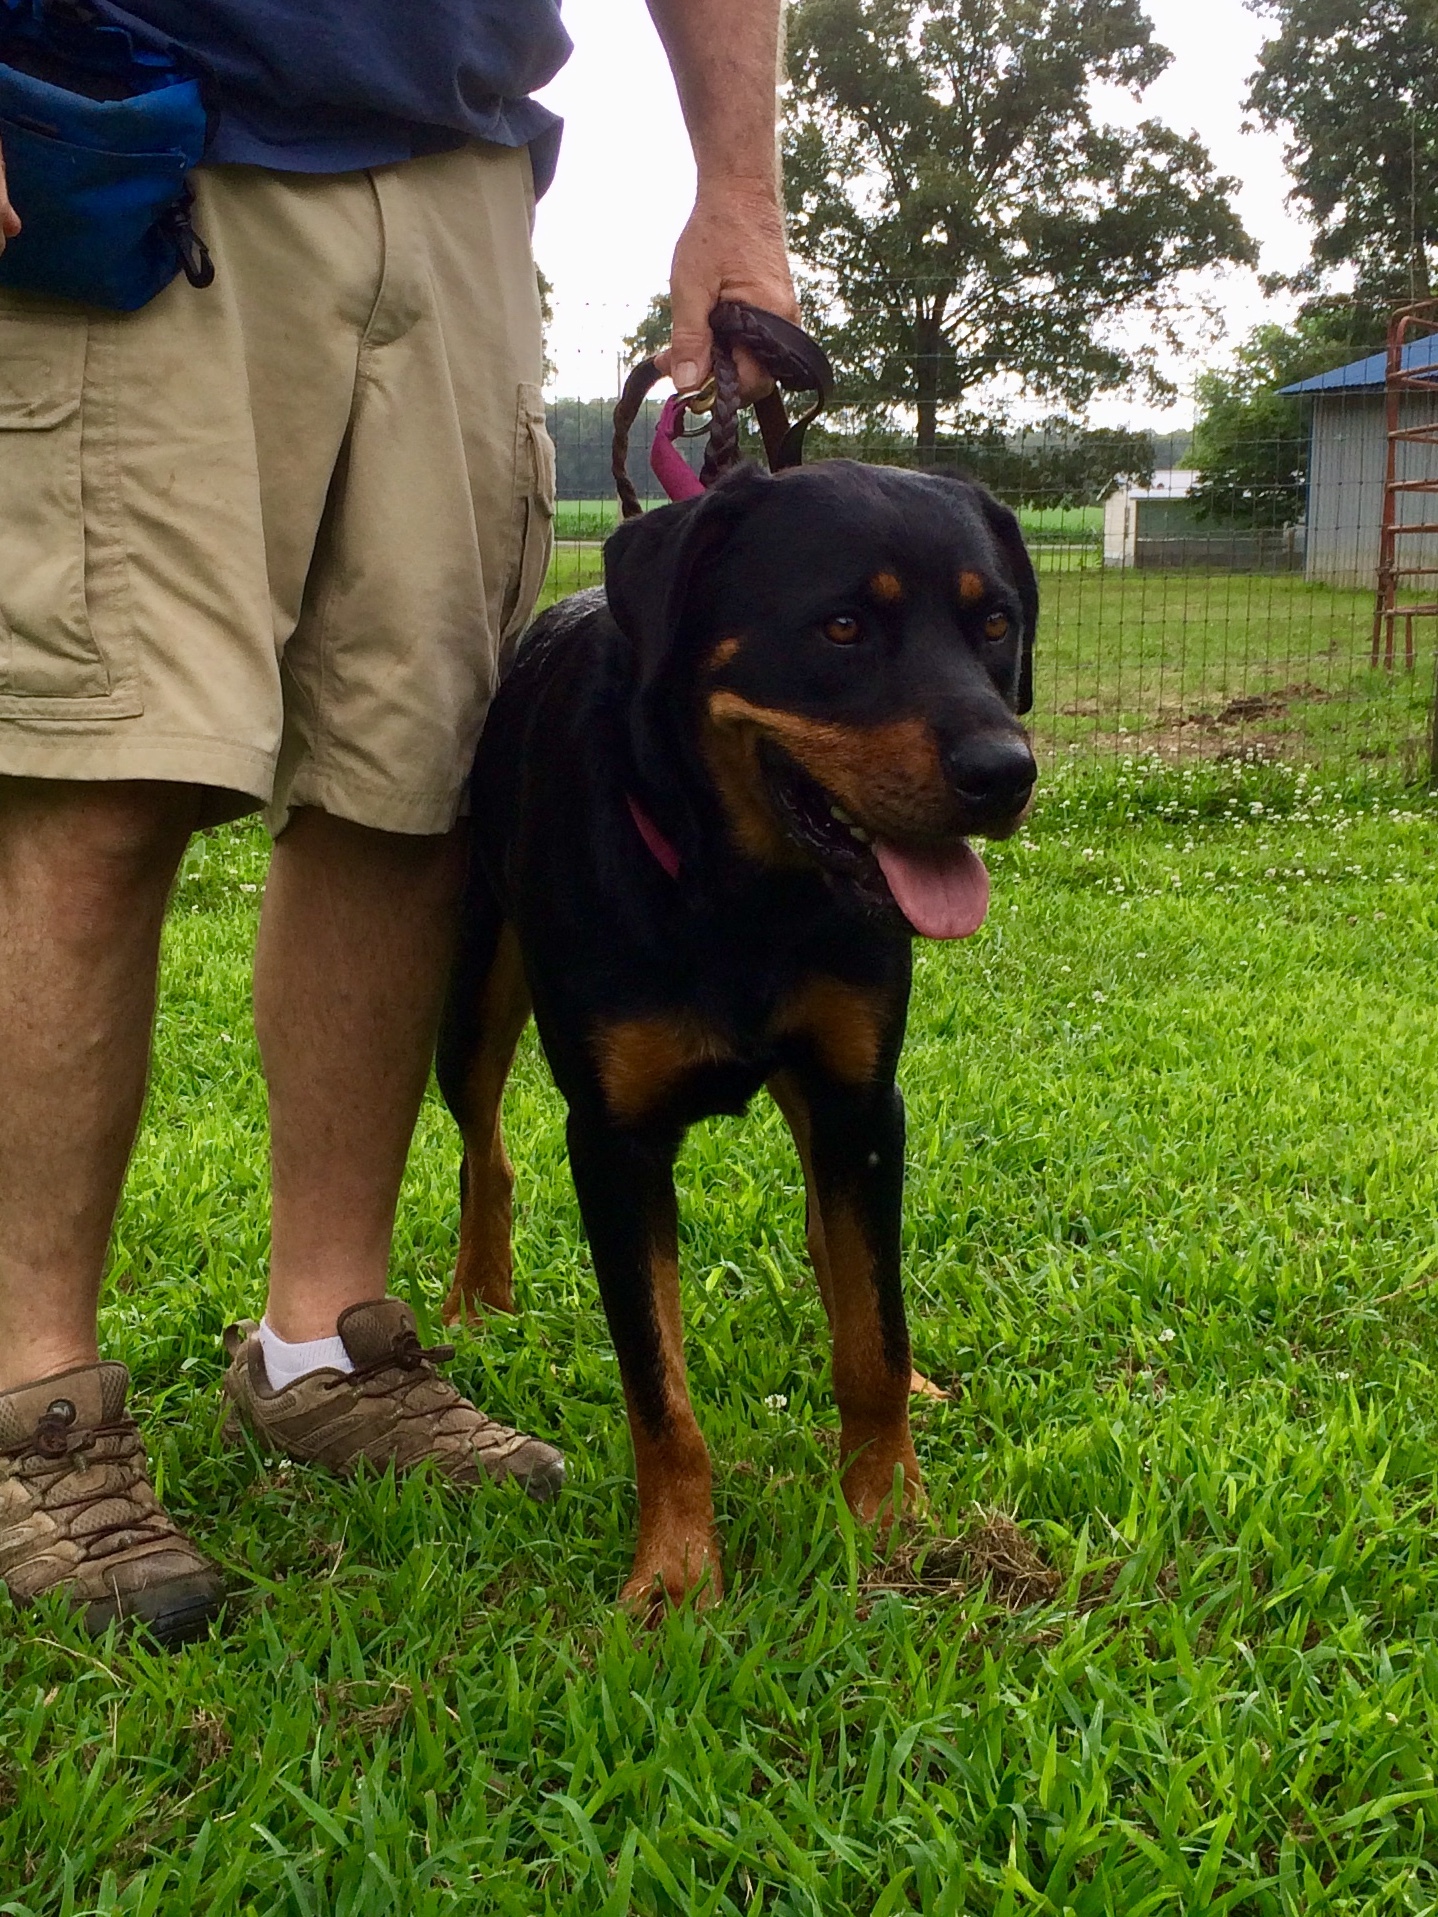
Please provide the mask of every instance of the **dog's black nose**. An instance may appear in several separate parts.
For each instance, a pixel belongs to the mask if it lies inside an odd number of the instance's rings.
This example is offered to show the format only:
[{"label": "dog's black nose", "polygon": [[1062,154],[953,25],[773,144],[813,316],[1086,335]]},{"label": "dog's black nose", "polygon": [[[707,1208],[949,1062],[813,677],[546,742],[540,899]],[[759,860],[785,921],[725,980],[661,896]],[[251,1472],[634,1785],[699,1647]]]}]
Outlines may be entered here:
[{"label": "dog's black nose", "polygon": [[1026,799],[1037,778],[1037,767],[1027,741],[1011,734],[980,734],[953,743],[945,754],[946,771],[956,792],[969,803],[987,808],[1017,809]]}]

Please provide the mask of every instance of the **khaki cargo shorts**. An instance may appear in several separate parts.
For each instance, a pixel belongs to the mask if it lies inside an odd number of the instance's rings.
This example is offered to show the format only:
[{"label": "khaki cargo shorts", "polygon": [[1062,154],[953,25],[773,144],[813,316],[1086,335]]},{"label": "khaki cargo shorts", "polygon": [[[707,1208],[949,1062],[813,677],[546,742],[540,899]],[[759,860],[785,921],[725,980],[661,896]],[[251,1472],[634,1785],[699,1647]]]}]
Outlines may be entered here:
[{"label": "khaki cargo shorts", "polygon": [[214,286],[198,291],[179,278],[140,313],[122,315],[0,292],[0,774],[80,780],[151,779],[204,785],[210,821],[265,807],[273,831],[301,804],[391,832],[440,833],[453,824],[503,649],[531,614],[550,553],[555,468],[541,400],[541,323],[530,239],[534,190],[526,151],[477,146],[370,172],[317,177],[230,166],[199,171],[195,220],[217,263]]}]

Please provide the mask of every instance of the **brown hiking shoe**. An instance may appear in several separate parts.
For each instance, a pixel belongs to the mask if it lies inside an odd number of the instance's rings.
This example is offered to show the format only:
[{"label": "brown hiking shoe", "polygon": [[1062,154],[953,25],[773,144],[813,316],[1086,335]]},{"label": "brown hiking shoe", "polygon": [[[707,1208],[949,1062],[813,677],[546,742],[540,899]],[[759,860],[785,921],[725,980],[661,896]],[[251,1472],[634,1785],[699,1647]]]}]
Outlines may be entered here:
[{"label": "brown hiking shoe", "polygon": [[247,1321],[227,1329],[224,1342],[233,1361],[223,1382],[236,1416],[267,1448],[348,1474],[363,1460],[381,1471],[392,1461],[398,1473],[429,1459],[448,1480],[465,1485],[515,1478],[534,1499],[549,1500],[563,1485],[564,1463],[558,1450],[493,1421],[462,1397],[434,1366],[455,1356],[453,1346],[421,1347],[412,1310],[396,1298],[353,1306],[340,1315],[336,1329],[355,1367],[353,1374],[322,1368],[277,1391],[270,1386],[255,1322]]},{"label": "brown hiking shoe", "polygon": [[99,1636],[115,1620],[140,1622],[162,1643],[176,1643],[202,1634],[225,1600],[221,1576],[186,1539],[159,1504],[149,1481],[141,1436],[125,1407],[129,1376],[124,1364],[103,1361],[0,1394],[0,1577],[18,1606],[54,1588],[67,1593],[89,1632]]}]

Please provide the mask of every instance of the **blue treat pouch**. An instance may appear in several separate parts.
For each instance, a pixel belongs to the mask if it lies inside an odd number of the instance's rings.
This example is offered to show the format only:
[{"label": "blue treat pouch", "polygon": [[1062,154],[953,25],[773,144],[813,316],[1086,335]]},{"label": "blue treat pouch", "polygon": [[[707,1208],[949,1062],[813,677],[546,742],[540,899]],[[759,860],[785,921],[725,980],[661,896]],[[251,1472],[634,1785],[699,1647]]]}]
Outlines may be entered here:
[{"label": "blue treat pouch", "polygon": [[166,51],[106,18],[83,0],[0,0],[0,138],[11,199],[24,229],[0,254],[0,286],[25,289],[129,312],[142,307],[183,269],[193,285],[207,286],[215,276],[208,254],[190,224],[188,173],[203,156],[208,133],[199,81]]}]

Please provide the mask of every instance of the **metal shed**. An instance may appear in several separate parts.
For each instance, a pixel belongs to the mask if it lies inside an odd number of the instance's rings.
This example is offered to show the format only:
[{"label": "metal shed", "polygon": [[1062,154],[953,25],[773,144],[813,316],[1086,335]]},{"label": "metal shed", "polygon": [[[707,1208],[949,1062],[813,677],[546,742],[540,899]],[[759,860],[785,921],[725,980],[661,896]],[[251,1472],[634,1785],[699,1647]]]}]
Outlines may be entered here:
[{"label": "metal shed", "polygon": [[[1387,452],[1386,384],[1387,355],[1382,352],[1280,390],[1284,395],[1313,401],[1307,499],[1305,576],[1315,583],[1372,590],[1377,578],[1383,517]],[[1404,370],[1421,374],[1431,365],[1436,386],[1432,396],[1407,392],[1401,399],[1400,422],[1405,428],[1438,425],[1438,333],[1416,339],[1403,353]],[[1397,446],[1397,478],[1402,481],[1433,477],[1434,448],[1406,441]],[[1438,536],[1422,536],[1405,542],[1405,559],[1416,565],[1438,567]],[[1398,512],[1406,523],[1421,524],[1433,503],[1421,494],[1401,494]]]},{"label": "metal shed", "polygon": [[1117,480],[1104,502],[1103,555],[1105,567],[1252,572],[1297,570],[1302,558],[1302,528],[1287,527],[1269,530],[1236,527],[1200,512],[1192,496],[1200,475],[1191,469],[1158,469],[1149,485],[1140,486],[1128,479]]},{"label": "metal shed", "polygon": [[1173,534],[1180,519],[1186,531],[1190,514],[1186,503],[1199,475],[1190,470],[1162,469],[1155,471],[1150,485],[1142,486],[1127,478],[1116,480],[1104,502],[1103,548],[1105,565],[1132,567],[1139,563],[1139,542]]}]

